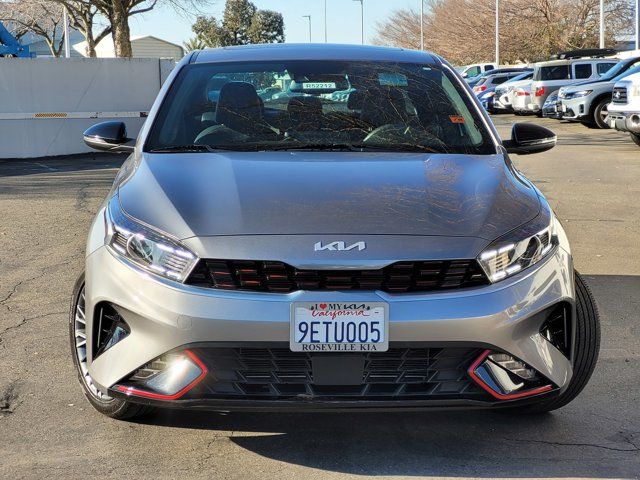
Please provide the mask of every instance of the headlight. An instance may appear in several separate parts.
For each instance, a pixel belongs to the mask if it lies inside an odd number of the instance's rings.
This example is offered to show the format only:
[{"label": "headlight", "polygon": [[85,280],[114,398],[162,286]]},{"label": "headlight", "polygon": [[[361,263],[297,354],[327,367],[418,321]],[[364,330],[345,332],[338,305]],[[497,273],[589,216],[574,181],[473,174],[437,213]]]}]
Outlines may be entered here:
[{"label": "headlight", "polygon": [[134,221],[124,214],[120,206],[119,199],[117,195],[110,200],[107,210],[107,231],[106,244],[114,254],[125,258],[148,272],[177,281],[184,281],[197,261],[197,256],[176,241],[164,235]]},{"label": "headlight", "polygon": [[578,98],[582,97],[587,96],[592,93],[592,90],[582,90],[584,91],[571,92],[565,93],[565,98]]},{"label": "headlight", "polygon": [[640,85],[634,85],[632,89],[632,95],[635,96],[640,96]]},{"label": "headlight", "polygon": [[550,223],[546,227],[538,222],[534,221],[510,233],[494,242],[479,255],[478,260],[491,282],[495,282],[515,274],[537,263],[548,255],[558,243],[555,228],[555,219],[552,214]]}]

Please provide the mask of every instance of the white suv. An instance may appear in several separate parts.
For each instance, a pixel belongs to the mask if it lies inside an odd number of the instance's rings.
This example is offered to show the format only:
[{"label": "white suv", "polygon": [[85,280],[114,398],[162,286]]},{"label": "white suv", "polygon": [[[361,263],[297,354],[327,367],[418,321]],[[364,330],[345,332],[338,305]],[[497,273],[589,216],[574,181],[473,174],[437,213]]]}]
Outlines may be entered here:
[{"label": "white suv", "polygon": [[621,131],[630,131],[631,137],[636,144],[640,145],[640,73],[636,73],[628,76],[614,84],[612,95],[612,101],[609,106],[609,120],[611,127]]},{"label": "white suv", "polygon": [[548,96],[564,86],[580,81],[598,78],[616,64],[619,60],[612,58],[578,58],[580,59],[562,60],[557,60],[535,64],[534,68],[533,81],[531,85],[531,103],[527,106],[532,112],[541,113],[542,108]]}]

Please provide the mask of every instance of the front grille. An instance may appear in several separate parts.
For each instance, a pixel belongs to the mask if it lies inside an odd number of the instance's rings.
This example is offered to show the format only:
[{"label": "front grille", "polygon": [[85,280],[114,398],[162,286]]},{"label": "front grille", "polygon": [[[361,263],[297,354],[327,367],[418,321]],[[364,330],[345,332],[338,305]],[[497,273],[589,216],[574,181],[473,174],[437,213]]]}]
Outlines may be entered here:
[{"label": "front grille", "polygon": [[435,399],[486,399],[486,393],[470,380],[466,372],[469,365],[480,355],[481,350],[473,348],[391,348],[387,351],[362,354],[341,354],[345,362],[354,357],[364,357],[364,365],[361,382],[351,385],[318,385],[314,383],[313,363],[315,358],[341,355],[334,353],[319,353],[293,352],[286,348],[222,348],[205,347],[191,349],[209,369],[209,375],[183,398],[214,399],[260,399],[271,400],[301,398],[324,400],[339,399],[401,400],[406,399],[424,400]]},{"label": "front grille", "polygon": [[627,89],[624,87],[616,87],[613,89],[612,96],[612,103],[617,104],[626,104],[627,102]]},{"label": "front grille", "polygon": [[201,260],[187,280],[186,284],[219,289],[287,293],[300,290],[326,291],[347,290],[380,290],[391,293],[423,292],[436,290],[455,289],[484,285],[489,282],[476,260],[418,261],[397,262],[381,269],[373,270],[301,270],[281,262],[270,261],[220,260]]}]

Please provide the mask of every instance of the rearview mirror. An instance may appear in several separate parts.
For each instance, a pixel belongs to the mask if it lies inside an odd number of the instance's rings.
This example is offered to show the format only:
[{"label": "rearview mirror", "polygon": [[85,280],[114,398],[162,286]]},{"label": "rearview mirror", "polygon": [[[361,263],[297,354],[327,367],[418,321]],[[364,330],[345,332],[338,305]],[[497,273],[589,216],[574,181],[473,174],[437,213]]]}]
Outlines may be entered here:
[{"label": "rearview mirror", "polygon": [[110,121],[94,125],[85,131],[83,135],[84,142],[90,147],[97,150],[119,153],[129,153],[134,151],[135,145],[135,139],[128,138],[125,124],[122,122]]},{"label": "rearview mirror", "polygon": [[542,126],[530,123],[517,123],[512,126],[511,139],[503,142],[503,145],[508,153],[523,155],[543,152],[551,149],[556,145],[557,137],[554,132]]}]

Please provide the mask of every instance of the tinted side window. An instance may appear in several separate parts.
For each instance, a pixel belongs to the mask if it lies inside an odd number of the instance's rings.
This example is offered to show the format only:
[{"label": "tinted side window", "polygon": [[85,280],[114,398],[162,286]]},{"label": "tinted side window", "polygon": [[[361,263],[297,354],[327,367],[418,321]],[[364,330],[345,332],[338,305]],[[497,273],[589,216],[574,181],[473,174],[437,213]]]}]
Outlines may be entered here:
[{"label": "tinted side window", "polygon": [[473,77],[477,76],[481,73],[480,68],[479,66],[475,66],[470,68],[466,71],[466,72],[469,77]]},{"label": "tinted side window", "polygon": [[485,71],[489,71],[494,69],[494,66],[492,65],[485,65]]},{"label": "tinted side window", "polygon": [[604,74],[608,71],[614,66],[617,65],[614,63],[600,63],[596,65],[598,77]]},{"label": "tinted side window", "polygon": [[542,81],[561,80],[570,79],[570,65],[556,65],[554,66],[547,66],[541,67],[537,79]]},{"label": "tinted side window", "polygon": [[591,77],[593,71],[592,69],[592,65],[590,64],[574,64],[575,79],[585,79]]},{"label": "tinted side window", "polygon": [[494,85],[498,85],[503,83],[510,77],[506,76],[495,76],[492,82]]}]

